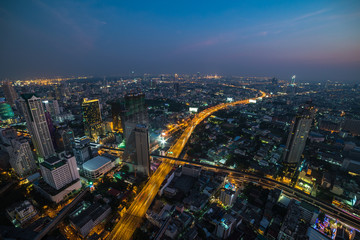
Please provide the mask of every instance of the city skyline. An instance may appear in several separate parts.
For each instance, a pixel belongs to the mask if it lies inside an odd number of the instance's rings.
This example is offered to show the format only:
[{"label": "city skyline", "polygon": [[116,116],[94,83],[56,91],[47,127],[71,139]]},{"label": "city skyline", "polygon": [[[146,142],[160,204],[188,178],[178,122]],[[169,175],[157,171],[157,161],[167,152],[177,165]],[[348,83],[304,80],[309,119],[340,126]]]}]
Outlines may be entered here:
[{"label": "city skyline", "polygon": [[0,7],[0,106],[0,239],[37,240],[65,239],[142,240],[150,239],[211,240],[308,239],[360,240],[360,1],[300,0],[192,1],[88,1],[2,0]]},{"label": "city skyline", "polygon": [[360,32],[357,27],[360,22],[360,5],[358,1],[336,2],[329,1],[273,2],[254,1],[238,3],[232,2],[226,5],[215,2],[198,3],[130,2],[123,3],[113,2],[101,3],[94,1],[81,4],[73,1],[67,1],[62,4],[37,0],[35,1],[3,1],[0,5],[1,19],[0,30],[5,33],[0,42],[0,62],[3,67],[1,78],[50,77],[54,76],[87,75],[102,76],[127,75],[134,71],[139,74],[148,73],[215,73],[223,75],[274,76],[285,80],[295,73],[300,81],[334,81],[353,82],[358,80],[360,60]]}]

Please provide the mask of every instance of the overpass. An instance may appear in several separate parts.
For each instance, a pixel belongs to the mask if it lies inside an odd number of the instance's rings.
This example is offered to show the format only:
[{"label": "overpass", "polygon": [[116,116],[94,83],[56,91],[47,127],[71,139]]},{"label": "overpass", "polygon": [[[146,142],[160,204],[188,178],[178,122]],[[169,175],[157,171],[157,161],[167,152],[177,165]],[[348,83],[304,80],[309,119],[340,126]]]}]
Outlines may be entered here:
[{"label": "overpass", "polygon": [[[229,174],[233,177],[238,181],[247,182],[252,182],[256,184],[265,186],[271,188],[277,188],[281,189],[284,193],[290,197],[309,203],[318,207],[325,213],[332,217],[333,217],[348,225],[360,230],[360,218],[350,213],[345,211],[337,206],[331,205],[303,192],[302,191],[270,178],[265,177],[257,174],[251,173],[222,166],[218,166],[205,163],[196,162],[188,160],[166,156],[151,154],[150,156],[158,159],[163,161],[172,160],[174,165],[181,165],[188,164],[201,167],[210,170],[218,172],[224,172]],[[122,151],[124,150],[118,149],[110,149],[116,151]]]},{"label": "overpass", "polygon": [[88,191],[89,193],[89,187],[86,187],[83,191],[78,194],[73,201],[62,210],[61,211],[43,230],[38,233],[34,240],[40,240],[48,234],[53,228],[57,226],[60,222],[69,212],[82,198]]},{"label": "overpass", "polygon": [[192,165],[197,166],[218,172],[225,172],[229,174],[238,181],[241,180],[244,182],[252,182],[259,185],[264,185],[270,188],[278,188],[282,190],[285,194],[289,196],[297,199],[301,201],[305,201],[320,208],[323,212],[335,218],[348,225],[360,230],[360,218],[350,213],[345,211],[337,206],[331,205],[301,191],[301,190],[294,188],[276,180],[252,173],[245,172],[243,171],[221,166],[217,166],[209,164],[204,163],[200,163],[182,159],[165,156],[155,155],[150,156],[161,159],[174,160],[176,165],[181,165],[188,164]]}]

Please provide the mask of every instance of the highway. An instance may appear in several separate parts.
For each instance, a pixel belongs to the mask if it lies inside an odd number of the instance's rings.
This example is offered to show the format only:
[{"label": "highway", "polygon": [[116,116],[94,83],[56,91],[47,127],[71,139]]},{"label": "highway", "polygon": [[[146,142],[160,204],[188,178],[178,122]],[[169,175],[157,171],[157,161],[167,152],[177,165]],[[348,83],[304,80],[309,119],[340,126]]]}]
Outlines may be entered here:
[{"label": "highway", "polygon": [[[131,239],[134,232],[141,222],[152,202],[160,189],[162,183],[173,167],[175,160],[170,160],[168,161],[164,161],[153,174],[141,191],[134,200],[124,215],[116,225],[108,237],[108,239],[117,239],[126,240]],[[168,150],[167,156],[177,158],[181,153],[192,133],[198,124],[215,112],[226,108],[232,106],[243,104],[248,104],[252,100],[260,99],[266,96],[265,92],[254,89],[248,89],[248,90],[260,92],[261,96],[254,98],[243,100],[227,103],[222,103],[204,110],[195,116],[187,126],[182,134],[172,147]]]},{"label": "highway", "polygon": [[300,190],[287,185],[283,183],[277,181],[271,178],[260,176],[255,174],[242,171],[222,166],[216,166],[204,163],[200,163],[187,160],[169,157],[168,156],[150,155],[153,157],[161,159],[166,159],[174,161],[176,165],[181,165],[188,164],[201,167],[204,169],[217,172],[224,172],[228,173],[230,177],[234,178],[234,180],[242,182],[252,182],[272,189],[277,188],[282,190],[287,196],[303,201],[305,201],[320,208],[324,212],[330,216],[337,219],[346,224],[355,228],[360,229],[360,218],[348,212],[346,212],[342,209],[338,207],[322,201]]}]

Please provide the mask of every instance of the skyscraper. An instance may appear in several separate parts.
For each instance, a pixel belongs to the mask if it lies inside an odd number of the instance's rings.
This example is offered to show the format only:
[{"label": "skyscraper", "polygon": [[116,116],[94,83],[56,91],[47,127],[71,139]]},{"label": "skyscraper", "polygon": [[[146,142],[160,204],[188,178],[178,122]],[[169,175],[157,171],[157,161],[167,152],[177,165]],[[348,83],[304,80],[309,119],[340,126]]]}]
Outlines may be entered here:
[{"label": "skyscraper", "polygon": [[315,107],[309,102],[300,107],[296,115],[292,121],[287,141],[285,153],[283,157],[284,165],[288,168],[288,172],[294,172],[298,164],[305,146],[306,142],[313,119],[315,112]]},{"label": "skyscraper", "polygon": [[137,171],[142,173],[145,175],[150,176],[150,165],[149,144],[149,139],[148,128],[144,125],[137,125],[135,129],[134,128],[135,146],[135,166],[134,166]]},{"label": "skyscraper", "polygon": [[72,147],[74,140],[74,133],[72,129],[68,127],[63,126],[63,127],[57,127],[54,134],[55,146],[58,151],[64,151],[68,152],[68,153],[73,151]]},{"label": "skyscraper", "polygon": [[15,100],[17,99],[17,94],[11,82],[7,81],[5,83],[4,81],[2,88],[3,86],[3,91],[7,102],[12,106],[16,105],[15,104]]},{"label": "skyscraper", "polygon": [[85,98],[82,104],[83,121],[85,133],[85,135],[91,138],[95,139],[102,133],[101,129],[102,127],[102,123],[100,107],[99,100],[97,99],[91,100],[87,100],[89,99]]},{"label": "skyscraper", "polygon": [[34,144],[36,151],[39,157],[40,157],[39,162],[55,154],[54,148],[47,123],[44,108],[41,99],[37,97],[33,94],[22,94],[19,100],[19,105],[20,111],[24,117],[26,121],[28,129],[31,135],[33,144]]},{"label": "skyscraper", "polygon": [[83,163],[92,158],[92,154],[91,150],[90,145],[91,140],[90,139],[86,137],[81,137],[83,138],[75,138],[74,141],[74,145],[73,149],[76,160],[78,166],[81,167]]},{"label": "skyscraper", "polygon": [[31,150],[29,142],[25,138],[17,137],[16,129],[8,128],[6,129],[0,129],[0,149],[4,150],[8,153],[10,157],[9,162],[11,166],[17,174],[21,177],[25,177],[33,173],[37,170],[37,166]]},{"label": "skyscraper", "polygon": [[143,93],[132,93],[134,94],[129,94],[125,95],[124,100],[124,111],[122,111],[121,121],[122,121],[124,131],[125,139],[128,138],[134,128],[137,124],[142,124],[148,126],[148,119],[147,108],[145,104],[145,94]]},{"label": "skyscraper", "polygon": [[123,128],[121,116],[123,115],[124,108],[122,103],[119,98],[118,100],[113,101],[110,103],[111,107],[112,120],[113,126],[113,131],[120,132],[122,133],[123,132]]},{"label": "skyscraper", "polygon": [[44,181],[49,185],[55,189],[58,190],[78,179],[80,179],[79,173],[77,167],[76,161],[74,156],[68,156],[65,155],[61,156],[54,156],[46,160],[40,164],[40,168]]},{"label": "skyscraper", "polygon": [[174,82],[174,88],[176,96],[178,96],[180,92],[180,85],[177,81],[175,84]]},{"label": "skyscraper", "polygon": [[34,188],[47,198],[52,201],[58,203],[61,201],[72,192],[81,188],[81,183],[79,174],[75,158],[76,157],[62,153],[55,156],[50,157],[40,164],[40,167],[42,178],[34,184]]},{"label": "skyscraper", "polygon": [[60,110],[59,105],[57,100],[45,100],[44,102],[43,100],[44,107],[45,105],[45,110],[50,113],[53,118],[54,118],[59,115],[60,115]]}]

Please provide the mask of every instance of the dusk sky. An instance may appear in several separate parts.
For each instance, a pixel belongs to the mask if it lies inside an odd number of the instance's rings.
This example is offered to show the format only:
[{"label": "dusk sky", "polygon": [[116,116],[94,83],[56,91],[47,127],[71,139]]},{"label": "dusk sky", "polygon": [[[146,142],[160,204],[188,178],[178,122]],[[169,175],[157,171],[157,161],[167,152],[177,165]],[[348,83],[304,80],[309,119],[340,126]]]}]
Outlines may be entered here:
[{"label": "dusk sky", "polygon": [[83,0],[74,1],[18,0],[0,0],[0,78],[22,78],[81,75],[106,76],[126,75],[132,70],[139,74],[148,73],[200,73],[252,76],[273,76],[288,80],[295,73],[299,81],[360,81],[360,0],[326,1],[321,0],[283,1],[139,1],[105,1]]}]

